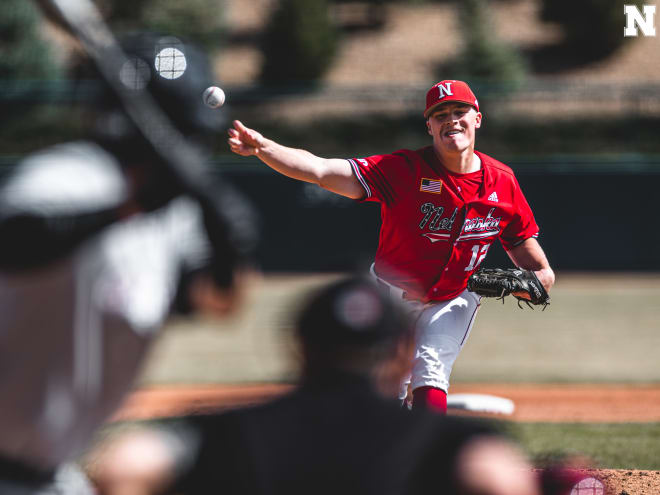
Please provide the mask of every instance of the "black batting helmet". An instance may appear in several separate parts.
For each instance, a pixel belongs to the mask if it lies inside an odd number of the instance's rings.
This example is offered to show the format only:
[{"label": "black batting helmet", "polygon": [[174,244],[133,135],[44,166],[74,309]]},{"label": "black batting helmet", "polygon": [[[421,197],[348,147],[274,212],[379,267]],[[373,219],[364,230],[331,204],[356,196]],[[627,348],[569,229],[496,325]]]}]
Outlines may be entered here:
[{"label": "black batting helmet", "polygon": [[[187,137],[204,137],[214,134],[224,127],[226,120],[223,112],[206,106],[203,101],[202,96],[207,87],[217,85],[208,56],[197,46],[180,38],[168,35],[141,32],[124,36],[121,40],[121,47],[127,59],[119,70],[118,79],[128,90],[147,91],[156,103],[180,132]],[[96,126],[99,134],[110,140],[120,140],[133,137],[135,130],[129,119],[125,118],[114,92],[108,88],[101,98],[101,113]]]}]

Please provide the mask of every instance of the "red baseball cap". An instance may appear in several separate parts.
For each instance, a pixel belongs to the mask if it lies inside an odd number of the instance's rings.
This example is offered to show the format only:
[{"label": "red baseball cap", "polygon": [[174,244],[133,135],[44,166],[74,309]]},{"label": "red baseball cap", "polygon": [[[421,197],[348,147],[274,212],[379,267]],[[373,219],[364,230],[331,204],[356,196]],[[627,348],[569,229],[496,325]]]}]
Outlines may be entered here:
[{"label": "red baseball cap", "polygon": [[462,102],[474,106],[479,113],[479,108],[478,101],[470,88],[465,82],[457,80],[443,80],[430,88],[426,95],[426,108],[424,112],[425,119],[441,104],[447,102]]}]

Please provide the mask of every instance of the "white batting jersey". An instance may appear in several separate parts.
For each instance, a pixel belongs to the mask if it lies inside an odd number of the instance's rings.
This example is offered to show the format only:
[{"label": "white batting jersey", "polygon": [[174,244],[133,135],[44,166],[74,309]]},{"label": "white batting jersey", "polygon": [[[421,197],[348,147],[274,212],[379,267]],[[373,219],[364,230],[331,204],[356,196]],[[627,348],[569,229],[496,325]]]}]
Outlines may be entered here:
[{"label": "white batting jersey", "polygon": [[[141,367],[142,359],[170,310],[182,269],[203,263],[210,255],[199,206],[193,200],[182,197],[153,212],[134,216],[110,226],[84,243],[70,256],[46,267],[20,273],[0,273],[0,452],[0,457],[21,461],[32,467],[48,470],[77,455],[89,442],[95,429],[115,411],[132,387]],[[123,177],[118,164],[98,146],[82,142],[57,147],[36,155],[19,165],[18,172],[0,190],[3,206],[18,211],[82,212],[108,206],[121,199],[124,192]]]}]

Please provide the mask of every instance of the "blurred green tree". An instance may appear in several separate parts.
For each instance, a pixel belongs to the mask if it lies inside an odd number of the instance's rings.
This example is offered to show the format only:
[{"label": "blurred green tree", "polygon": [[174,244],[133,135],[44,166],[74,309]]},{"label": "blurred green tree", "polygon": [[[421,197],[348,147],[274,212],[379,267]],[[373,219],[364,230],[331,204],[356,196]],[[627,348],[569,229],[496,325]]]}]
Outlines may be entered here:
[{"label": "blurred green tree", "polygon": [[263,83],[270,84],[317,81],[328,69],[336,54],[338,42],[338,33],[330,18],[327,0],[280,0],[278,7],[272,13],[264,32],[261,43],[261,48],[264,58],[260,78]]},{"label": "blurred green tree", "polygon": [[41,36],[41,17],[33,3],[25,0],[3,0],[0,12],[0,77],[5,80],[30,79],[57,79],[61,73],[61,69],[55,61],[48,44]]},{"label": "blurred green tree", "polygon": [[618,49],[625,41],[631,39],[623,37],[623,31],[625,22],[624,9],[625,4],[637,5],[640,9],[643,3],[651,3],[638,0],[542,0],[542,8],[540,14],[542,20],[560,24],[565,34],[565,43],[585,58],[598,59],[609,55]]},{"label": "blurred green tree", "polygon": [[[387,4],[394,3],[405,3],[401,0],[329,0],[334,9],[335,22],[339,21],[339,27],[342,32],[351,31],[356,31],[364,29],[383,29],[387,21]],[[342,8],[348,8],[349,15],[349,19],[342,20],[341,15]],[[412,0],[405,0],[408,4]]]},{"label": "blurred green tree", "polygon": [[528,70],[526,63],[522,55],[513,47],[497,40],[491,20],[487,0],[458,0],[460,29],[464,34],[464,44],[462,49],[455,58],[441,67],[441,79],[450,78],[476,80],[487,83],[505,84],[516,88],[525,80]]},{"label": "blurred green tree", "polygon": [[209,49],[216,49],[223,44],[226,31],[225,20],[222,7],[223,3],[216,0],[145,0],[114,1],[103,0],[100,5],[113,29],[119,33],[128,31],[141,30],[147,30],[165,33],[183,37]]}]

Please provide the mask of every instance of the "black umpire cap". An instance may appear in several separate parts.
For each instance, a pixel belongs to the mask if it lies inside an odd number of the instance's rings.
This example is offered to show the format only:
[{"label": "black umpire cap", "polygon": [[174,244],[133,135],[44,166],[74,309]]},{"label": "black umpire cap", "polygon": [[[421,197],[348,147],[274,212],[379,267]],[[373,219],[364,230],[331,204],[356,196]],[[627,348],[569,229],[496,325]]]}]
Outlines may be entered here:
[{"label": "black umpire cap", "polygon": [[380,288],[374,280],[366,277],[350,277],[335,282],[321,289],[310,298],[299,315],[296,328],[301,340],[309,345],[327,347],[367,347],[394,340],[411,330],[412,323],[403,307]]}]

